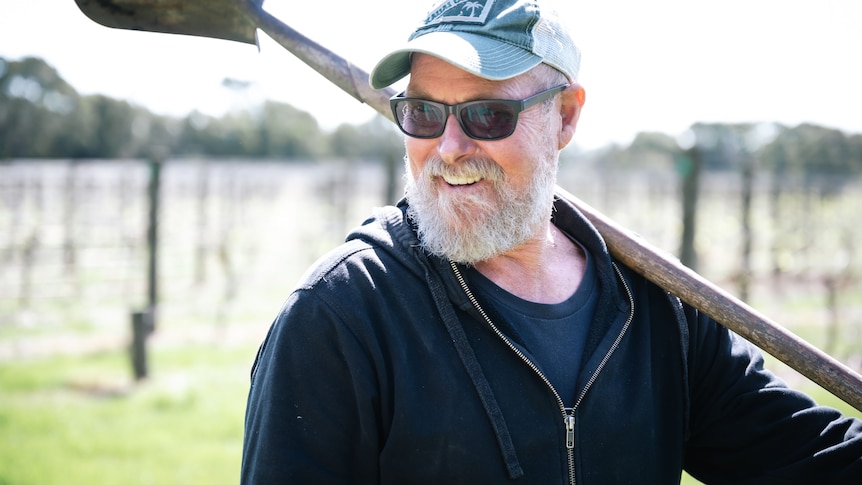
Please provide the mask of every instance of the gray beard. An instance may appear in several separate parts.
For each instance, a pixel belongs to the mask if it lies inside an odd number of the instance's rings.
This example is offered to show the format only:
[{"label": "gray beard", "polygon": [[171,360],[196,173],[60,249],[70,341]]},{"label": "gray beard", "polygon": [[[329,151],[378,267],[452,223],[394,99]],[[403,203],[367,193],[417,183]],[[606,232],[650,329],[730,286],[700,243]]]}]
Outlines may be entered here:
[{"label": "gray beard", "polygon": [[[503,254],[536,237],[541,237],[544,225],[551,217],[557,169],[557,158],[536,159],[536,170],[531,184],[523,189],[512,187],[500,166],[488,159],[475,159],[452,166],[435,157],[427,161],[421,173],[415,177],[407,163],[406,197],[408,202],[408,214],[417,224],[420,242],[425,250],[432,254],[464,264],[475,264]],[[438,176],[444,173],[467,175],[481,175],[485,180],[486,190],[481,194],[467,196],[442,194],[437,191]]]}]

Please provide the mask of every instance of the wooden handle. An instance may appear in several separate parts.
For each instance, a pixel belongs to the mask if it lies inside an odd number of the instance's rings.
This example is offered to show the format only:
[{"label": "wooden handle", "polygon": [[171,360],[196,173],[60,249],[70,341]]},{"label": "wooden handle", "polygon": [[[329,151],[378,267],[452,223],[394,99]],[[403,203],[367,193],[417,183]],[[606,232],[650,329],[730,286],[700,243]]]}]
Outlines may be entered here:
[{"label": "wooden handle", "polygon": [[605,240],[611,254],[616,258],[651,281],[712,318],[810,379],[862,412],[862,376],[739,300],[679,262],[676,258],[663,251],[652,246],[643,239],[633,235],[613,221],[560,187],[557,192],[576,206],[596,227]]}]

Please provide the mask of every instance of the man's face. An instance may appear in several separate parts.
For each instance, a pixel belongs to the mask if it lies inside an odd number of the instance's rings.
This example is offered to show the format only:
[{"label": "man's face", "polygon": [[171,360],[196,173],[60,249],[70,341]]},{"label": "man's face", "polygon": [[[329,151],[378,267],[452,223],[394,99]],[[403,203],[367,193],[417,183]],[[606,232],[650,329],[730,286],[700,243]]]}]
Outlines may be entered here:
[{"label": "man's face", "polygon": [[[422,243],[432,253],[463,263],[477,263],[510,251],[530,239],[542,237],[550,216],[556,173],[559,143],[560,118],[540,104],[521,112],[515,132],[502,140],[486,141],[470,139],[462,130],[454,116],[449,116],[443,135],[433,139],[406,138],[407,192],[411,215],[417,222]],[[450,104],[480,99],[523,99],[551,86],[538,86],[528,75],[501,82],[493,82],[472,75],[432,56],[417,54],[413,59],[407,95]]]}]

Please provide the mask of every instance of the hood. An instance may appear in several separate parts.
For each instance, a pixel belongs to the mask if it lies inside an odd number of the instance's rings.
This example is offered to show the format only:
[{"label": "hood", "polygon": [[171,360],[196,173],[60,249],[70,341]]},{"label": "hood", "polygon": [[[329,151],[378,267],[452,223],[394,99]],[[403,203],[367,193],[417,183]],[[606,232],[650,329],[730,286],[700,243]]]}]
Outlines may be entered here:
[{"label": "hood", "polygon": [[421,270],[416,267],[417,258],[421,259],[423,252],[420,246],[417,234],[406,214],[407,205],[406,200],[402,199],[394,206],[377,207],[371,210],[371,216],[360,225],[349,232],[345,240],[346,242],[360,241],[388,254],[404,265],[407,269],[416,274],[422,275]]},{"label": "hood", "polygon": [[[362,241],[393,256],[412,272],[419,275],[424,273],[423,267],[432,267],[442,278],[450,300],[462,310],[470,311],[472,306],[455,279],[444,276],[451,273],[448,261],[429,255],[421,249],[414,223],[406,216],[407,204],[406,200],[402,199],[394,206],[373,208],[371,217],[348,234],[346,241]],[[600,309],[608,315],[597,315],[597,321],[603,321],[610,313],[625,310],[625,298],[621,298],[620,291],[613,266],[613,262],[605,242],[597,230],[575,206],[558,195],[555,199],[552,220],[556,226],[580,242],[592,255],[596,265],[601,291]],[[596,327],[593,339],[598,339],[605,329]]]}]

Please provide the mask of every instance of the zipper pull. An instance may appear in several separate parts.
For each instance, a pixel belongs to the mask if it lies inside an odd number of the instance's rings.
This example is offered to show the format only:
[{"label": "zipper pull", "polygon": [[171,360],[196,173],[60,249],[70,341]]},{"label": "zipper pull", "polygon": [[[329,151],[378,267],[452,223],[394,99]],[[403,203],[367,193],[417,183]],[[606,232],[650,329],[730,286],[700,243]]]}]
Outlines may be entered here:
[{"label": "zipper pull", "polygon": [[570,450],[574,449],[575,443],[575,418],[573,414],[567,414],[565,418],[566,434],[566,448]]}]

